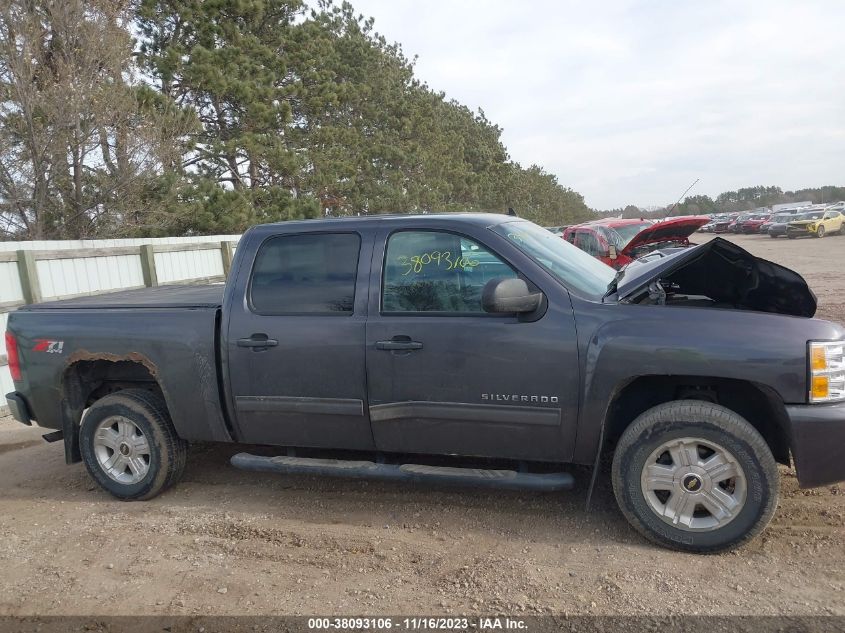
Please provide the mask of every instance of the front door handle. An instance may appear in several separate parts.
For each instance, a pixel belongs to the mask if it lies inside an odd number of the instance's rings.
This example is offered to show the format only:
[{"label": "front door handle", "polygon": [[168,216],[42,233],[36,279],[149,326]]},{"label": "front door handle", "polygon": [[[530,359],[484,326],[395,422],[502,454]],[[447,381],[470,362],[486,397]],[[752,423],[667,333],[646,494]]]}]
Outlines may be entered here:
[{"label": "front door handle", "polygon": [[415,341],[413,341],[406,337],[401,338],[395,337],[394,339],[385,341],[376,341],[376,349],[381,350],[406,351],[423,349],[423,343]]},{"label": "front door handle", "polygon": [[278,345],[278,340],[271,339],[265,334],[254,334],[248,338],[242,338],[237,340],[237,346],[248,348],[263,348],[274,347]]}]

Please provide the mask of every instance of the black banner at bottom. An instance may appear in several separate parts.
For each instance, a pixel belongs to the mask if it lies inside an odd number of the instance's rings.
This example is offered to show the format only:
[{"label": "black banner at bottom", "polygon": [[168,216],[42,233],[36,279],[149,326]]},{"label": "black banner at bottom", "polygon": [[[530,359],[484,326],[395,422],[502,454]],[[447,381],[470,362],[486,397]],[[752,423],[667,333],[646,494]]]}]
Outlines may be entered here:
[{"label": "black banner at bottom", "polygon": [[845,632],[845,616],[552,616],[401,616],[0,616],[0,633],[206,633],[287,633],[337,631],[455,632],[508,631],[515,633],[575,632],[664,633],[678,632],[689,633],[838,633]]}]

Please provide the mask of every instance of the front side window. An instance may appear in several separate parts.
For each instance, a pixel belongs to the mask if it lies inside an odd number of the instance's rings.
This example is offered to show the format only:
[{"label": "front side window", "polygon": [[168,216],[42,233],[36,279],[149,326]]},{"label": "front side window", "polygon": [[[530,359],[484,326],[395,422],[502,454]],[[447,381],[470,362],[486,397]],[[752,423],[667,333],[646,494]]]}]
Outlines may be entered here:
[{"label": "front side window", "polygon": [[250,283],[250,297],[253,310],[262,314],[312,314],[347,315],[353,312],[355,285],[360,245],[360,237],[356,234],[327,234],[299,234],[274,237],[264,242],[258,252]]},{"label": "front side window", "polygon": [[516,271],[484,247],[467,238],[441,231],[402,231],[391,235],[387,244],[382,289],[382,310],[387,313],[410,312],[483,313],[481,299],[483,288],[490,279],[517,277]]}]

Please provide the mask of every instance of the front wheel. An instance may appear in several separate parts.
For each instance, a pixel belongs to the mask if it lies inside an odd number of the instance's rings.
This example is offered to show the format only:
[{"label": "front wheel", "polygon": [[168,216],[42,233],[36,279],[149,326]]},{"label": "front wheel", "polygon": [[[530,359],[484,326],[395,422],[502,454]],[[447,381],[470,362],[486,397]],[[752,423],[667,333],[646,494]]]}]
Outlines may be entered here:
[{"label": "front wheel", "polygon": [[773,516],[777,504],[779,481],[776,463],[763,437],[743,418],[725,407],[704,401],[682,400],[659,405],[641,414],[624,432],[615,451],[612,469],[614,491],[621,511],[635,528],[648,539],[667,547],[690,552],[711,553],[736,548],[752,539],[763,530]]},{"label": "front wheel", "polygon": [[102,488],[121,500],[143,500],[152,498],[181,479],[186,463],[187,443],[178,437],[163,400],[157,395],[141,389],[128,389],[104,397],[93,404],[85,414],[80,429],[80,447],[83,460],[89,473]]},{"label": "front wheel", "polygon": [[825,227],[823,226],[819,226],[817,230],[817,237],[822,239],[825,235]]}]

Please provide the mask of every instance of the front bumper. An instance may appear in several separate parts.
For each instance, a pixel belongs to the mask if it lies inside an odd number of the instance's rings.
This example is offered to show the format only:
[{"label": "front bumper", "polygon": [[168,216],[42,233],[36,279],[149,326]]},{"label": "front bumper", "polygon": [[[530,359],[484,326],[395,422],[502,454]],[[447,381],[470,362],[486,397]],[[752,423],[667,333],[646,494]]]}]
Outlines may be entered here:
[{"label": "front bumper", "polygon": [[785,234],[798,237],[803,236],[811,236],[815,234],[809,231],[807,227],[787,227]]},{"label": "front bumper", "polygon": [[845,403],[798,405],[787,405],[786,410],[791,423],[792,450],[800,486],[804,488],[821,486],[845,480],[845,460],[842,455],[845,448]]},{"label": "front bumper", "polygon": [[24,397],[20,394],[16,392],[6,394],[6,401],[11,413],[14,418],[25,425],[31,425],[32,416],[28,405]]}]

